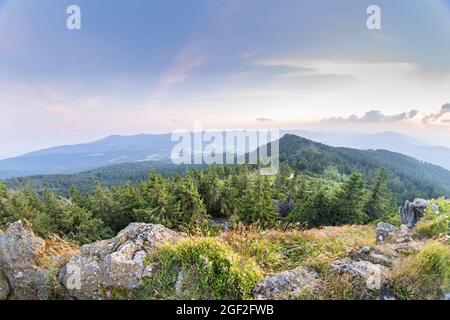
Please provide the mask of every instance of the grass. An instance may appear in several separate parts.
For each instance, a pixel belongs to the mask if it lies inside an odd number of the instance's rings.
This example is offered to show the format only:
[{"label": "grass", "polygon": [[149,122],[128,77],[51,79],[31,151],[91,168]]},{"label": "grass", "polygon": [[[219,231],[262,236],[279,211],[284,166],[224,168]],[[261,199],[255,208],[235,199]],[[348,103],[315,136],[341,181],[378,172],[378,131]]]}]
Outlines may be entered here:
[{"label": "grass", "polygon": [[278,272],[301,266],[309,267],[321,272],[325,270],[331,261],[346,255],[347,251],[353,247],[358,246],[371,246],[375,244],[375,236],[373,228],[369,226],[357,226],[327,227],[319,229],[282,231],[274,230],[264,231],[254,225],[249,227],[241,226],[223,236],[224,241],[228,243],[239,255],[249,258],[253,257],[265,273],[269,273]]},{"label": "grass", "polygon": [[392,286],[397,295],[402,299],[437,299],[441,298],[443,293],[450,291],[450,250],[449,246],[437,241],[430,241],[422,250],[404,259],[392,272]]},{"label": "grass", "polygon": [[438,212],[436,212],[432,209],[433,205],[430,205],[426,210],[423,217],[420,222],[416,226],[414,232],[415,236],[419,238],[436,238],[443,237],[450,234],[450,201],[442,199],[438,199],[432,203],[438,207]]},{"label": "grass", "polygon": [[244,258],[235,253],[231,247],[218,238],[190,238],[175,244],[169,244],[162,247],[154,254],[147,258],[146,264],[155,263],[158,269],[155,275],[144,283],[143,296],[147,299],[183,299],[196,300],[200,299],[217,300],[240,299],[252,299],[252,291],[258,280],[262,278],[262,272],[253,259]]}]

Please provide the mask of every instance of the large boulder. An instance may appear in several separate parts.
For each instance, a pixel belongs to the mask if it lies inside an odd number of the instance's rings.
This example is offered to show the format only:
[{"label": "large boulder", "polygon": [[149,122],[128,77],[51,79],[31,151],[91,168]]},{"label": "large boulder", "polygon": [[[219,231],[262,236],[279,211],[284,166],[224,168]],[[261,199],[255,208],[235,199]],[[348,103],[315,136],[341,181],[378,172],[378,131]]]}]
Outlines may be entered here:
[{"label": "large boulder", "polygon": [[60,272],[59,277],[62,286],[66,288],[70,296],[77,299],[107,299],[114,294],[110,291],[120,288],[121,292],[138,288],[141,284],[142,279],[153,274],[152,265],[145,266],[144,259],[160,245],[169,242],[175,242],[181,239],[183,235],[168,229],[161,225],[138,223],[133,223],[123,230],[114,238],[82,246],[80,255],[72,257]]},{"label": "large boulder", "polygon": [[51,289],[47,280],[48,271],[40,268],[36,264],[36,259],[43,251],[45,247],[44,240],[34,235],[30,225],[23,221],[19,221],[10,225],[5,233],[0,236],[0,268],[7,280],[9,288],[14,299],[22,299],[27,300],[47,298],[51,293]]},{"label": "large boulder", "polygon": [[256,299],[261,300],[293,299],[298,297],[310,290],[314,290],[318,285],[320,280],[318,274],[314,271],[299,267],[295,269],[282,272],[268,277],[258,282],[254,291]]},{"label": "large boulder", "polygon": [[402,223],[406,225],[410,228],[414,227],[423,216],[425,211],[428,206],[430,202],[426,200],[422,199],[416,199],[412,202],[406,200],[405,205],[400,208],[400,215]]}]

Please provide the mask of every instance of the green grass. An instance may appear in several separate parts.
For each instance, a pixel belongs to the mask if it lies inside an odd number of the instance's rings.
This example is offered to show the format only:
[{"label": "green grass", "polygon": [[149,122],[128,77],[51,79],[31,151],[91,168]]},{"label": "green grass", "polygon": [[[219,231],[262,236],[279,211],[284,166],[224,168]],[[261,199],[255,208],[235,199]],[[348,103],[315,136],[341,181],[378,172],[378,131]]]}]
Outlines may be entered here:
[{"label": "green grass", "polygon": [[450,250],[449,246],[436,241],[430,241],[422,250],[404,259],[393,272],[392,279],[392,285],[398,296],[402,299],[437,299],[441,298],[443,293],[450,291]]},{"label": "green grass", "polygon": [[375,236],[373,228],[365,226],[354,226],[328,227],[320,229],[283,231],[271,230],[260,230],[256,227],[252,226],[248,227],[241,226],[226,235],[224,239],[238,254],[244,257],[252,257],[265,272],[278,272],[302,266],[312,268],[319,272],[325,271],[331,261],[346,255],[347,250],[355,246],[375,245]]},{"label": "green grass", "polygon": [[427,208],[422,219],[416,226],[414,232],[415,235],[420,238],[435,238],[444,236],[450,234],[450,201],[442,199],[437,200],[432,202],[438,206],[438,212],[434,212],[431,205]]},{"label": "green grass", "polygon": [[219,239],[211,238],[190,238],[177,244],[165,245],[156,253],[147,259],[146,263],[155,263],[158,269],[155,275],[144,283],[144,298],[153,299],[187,299],[191,300],[206,299],[216,300],[239,299],[252,299],[252,291],[258,280],[262,278],[262,272],[256,264],[253,259],[242,258],[233,251],[231,247]]}]

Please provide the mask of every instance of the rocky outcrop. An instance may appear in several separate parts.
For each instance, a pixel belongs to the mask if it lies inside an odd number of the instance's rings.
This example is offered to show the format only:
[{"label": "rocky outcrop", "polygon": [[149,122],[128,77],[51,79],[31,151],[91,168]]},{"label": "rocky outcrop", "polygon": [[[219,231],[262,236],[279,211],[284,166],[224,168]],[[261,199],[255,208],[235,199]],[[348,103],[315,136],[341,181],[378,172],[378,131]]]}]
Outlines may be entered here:
[{"label": "rocky outcrop", "polygon": [[[430,202],[426,200],[422,199],[416,199],[412,202],[406,200],[405,205],[400,208],[400,215],[402,223],[406,225],[410,228],[414,227],[423,216],[426,209],[429,206]],[[437,208],[434,209],[437,210]]]},{"label": "rocky outcrop", "polygon": [[[52,297],[56,292],[65,298],[88,299],[99,299],[111,297],[112,293],[107,290],[119,288],[129,290],[139,287],[142,279],[152,274],[152,265],[145,266],[144,259],[160,245],[167,242],[175,242],[184,236],[160,225],[133,223],[119,233],[115,238],[98,242],[81,247],[80,254],[71,257],[69,261],[60,270],[49,270],[39,266],[37,262],[45,250],[46,242],[35,235],[28,224],[20,220],[10,225],[6,232],[0,236],[0,300],[11,299],[21,299],[32,300]],[[58,275],[55,280],[55,271]]]},{"label": "rocky outcrop", "polygon": [[285,271],[268,277],[258,282],[255,291],[255,295],[256,299],[261,300],[294,299],[299,297],[304,293],[317,287],[320,282],[318,274],[314,271],[303,268],[296,268],[296,269]]},{"label": "rocky outcrop", "polygon": [[48,271],[37,266],[35,262],[40,253],[44,250],[45,244],[44,240],[34,235],[34,234],[27,222],[19,221],[10,225],[6,232],[0,238],[0,268],[7,280],[14,299],[24,299],[28,300],[45,298],[52,292],[48,283]]},{"label": "rocky outcrop", "polygon": [[129,290],[139,288],[142,279],[153,274],[152,265],[145,266],[144,259],[163,243],[179,241],[183,236],[160,225],[133,223],[123,230],[114,238],[82,246],[80,250],[82,254],[72,257],[59,274],[59,280],[70,296],[77,299],[101,299],[111,297],[111,290],[118,288]]}]

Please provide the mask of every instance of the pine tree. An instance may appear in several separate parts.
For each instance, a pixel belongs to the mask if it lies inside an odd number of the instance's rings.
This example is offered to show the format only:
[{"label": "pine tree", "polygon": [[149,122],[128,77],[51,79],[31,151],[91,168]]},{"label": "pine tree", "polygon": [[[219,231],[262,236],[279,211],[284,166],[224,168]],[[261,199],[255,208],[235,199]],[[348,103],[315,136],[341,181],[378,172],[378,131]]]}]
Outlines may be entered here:
[{"label": "pine tree", "polygon": [[387,186],[388,180],[388,175],[386,170],[382,168],[377,176],[374,181],[369,194],[368,200],[365,205],[364,211],[368,216],[369,220],[371,221],[375,220],[380,217],[386,215],[392,210],[394,201],[395,201]]},{"label": "pine tree", "polygon": [[337,192],[334,200],[335,204],[334,209],[333,224],[336,225],[362,223],[367,217],[363,210],[366,192],[365,189],[365,181],[363,175],[359,173],[353,173],[341,187]]}]

